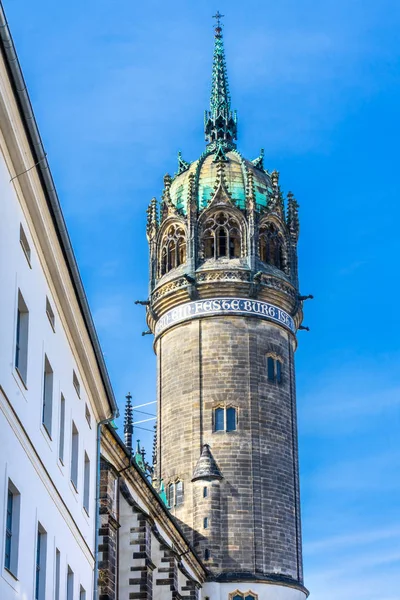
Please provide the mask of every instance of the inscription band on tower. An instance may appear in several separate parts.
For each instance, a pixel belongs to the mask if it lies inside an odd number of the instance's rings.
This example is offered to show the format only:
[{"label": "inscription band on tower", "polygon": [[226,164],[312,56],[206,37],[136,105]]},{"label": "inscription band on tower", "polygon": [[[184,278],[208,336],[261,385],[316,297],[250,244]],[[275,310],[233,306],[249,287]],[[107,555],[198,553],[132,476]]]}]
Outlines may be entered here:
[{"label": "inscription band on tower", "polygon": [[155,337],[159,336],[167,329],[177,324],[193,318],[199,318],[207,316],[228,315],[253,316],[275,322],[283,326],[294,334],[296,330],[293,319],[288,313],[274,305],[266,302],[241,298],[218,297],[211,299],[194,301],[183,304],[166,312],[158,321],[155,328]]}]

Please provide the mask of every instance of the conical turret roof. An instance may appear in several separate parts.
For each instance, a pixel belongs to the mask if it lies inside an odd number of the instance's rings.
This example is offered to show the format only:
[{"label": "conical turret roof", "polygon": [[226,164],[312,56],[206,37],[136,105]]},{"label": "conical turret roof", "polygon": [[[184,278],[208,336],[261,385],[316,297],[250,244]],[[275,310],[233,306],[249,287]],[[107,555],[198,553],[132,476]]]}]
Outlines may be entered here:
[{"label": "conical turret roof", "polygon": [[204,444],[202,450],[200,457],[195,468],[193,476],[192,481],[195,481],[199,479],[222,479],[223,477],[219,469],[211,452],[210,448],[208,444]]}]

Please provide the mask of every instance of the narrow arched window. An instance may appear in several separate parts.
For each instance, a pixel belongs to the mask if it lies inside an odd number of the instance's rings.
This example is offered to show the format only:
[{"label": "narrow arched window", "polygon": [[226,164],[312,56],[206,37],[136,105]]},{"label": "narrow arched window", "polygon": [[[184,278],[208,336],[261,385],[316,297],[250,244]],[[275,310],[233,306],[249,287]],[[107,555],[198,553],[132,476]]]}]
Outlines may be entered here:
[{"label": "narrow arched window", "polygon": [[270,382],[275,382],[281,385],[282,381],[282,361],[271,356],[267,356],[267,377]]},{"label": "narrow arched window", "polygon": [[277,227],[272,223],[267,223],[261,226],[259,234],[259,254],[261,261],[274,266],[281,270],[285,270],[285,254],[284,252],[285,246],[283,238]]},{"label": "narrow arched window", "polygon": [[231,258],[229,259],[238,258],[242,255],[242,240],[239,223],[236,218],[225,212],[219,212],[209,216],[204,225],[201,237],[202,249],[204,259]]},{"label": "narrow arched window", "polygon": [[184,228],[177,224],[172,224],[165,232],[162,238],[160,260],[160,276],[161,276],[167,273],[171,270],[186,262],[186,238]]}]

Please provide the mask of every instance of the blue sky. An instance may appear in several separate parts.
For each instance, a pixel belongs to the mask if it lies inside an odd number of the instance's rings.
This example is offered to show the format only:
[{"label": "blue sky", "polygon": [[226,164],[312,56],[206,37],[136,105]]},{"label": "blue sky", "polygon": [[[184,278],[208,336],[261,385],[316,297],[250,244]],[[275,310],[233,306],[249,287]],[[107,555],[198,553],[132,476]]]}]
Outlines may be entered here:
[{"label": "blue sky", "polygon": [[[5,6],[116,394],[122,407],[126,391],[131,391],[136,403],[151,402],[155,393],[155,363],[150,336],[140,337],[145,326],[144,309],[132,303],[147,296],[147,244],[145,238],[145,208],[153,195],[160,197],[163,174],[176,172],[176,153],[181,149],[186,160],[195,160],[203,150],[203,112],[209,101],[213,39],[211,15],[218,9],[225,15],[225,43],[233,107],[239,111],[239,148],[245,157],[254,158],[264,146],[267,168],[280,170],[283,190],[293,190],[300,204],[301,233],[299,262],[302,294],[314,293],[315,300],[307,303],[305,321],[312,331],[298,333],[297,373],[305,579],[313,600],[400,600],[400,458],[399,435],[400,393],[398,301],[399,220],[400,54],[400,3],[395,0],[282,0],[278,2],[204,2],[150,0],[145,2],[91,0],[62,2],[5,0]],[[140,430],[140,436],[150,450],[152,436]]]}]

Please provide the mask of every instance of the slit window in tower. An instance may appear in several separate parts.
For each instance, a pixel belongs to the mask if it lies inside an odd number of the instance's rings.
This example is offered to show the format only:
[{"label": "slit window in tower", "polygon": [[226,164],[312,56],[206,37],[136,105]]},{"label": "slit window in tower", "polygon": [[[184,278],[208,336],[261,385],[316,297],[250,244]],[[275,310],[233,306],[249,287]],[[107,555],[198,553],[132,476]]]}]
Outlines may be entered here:
[{"label": "slit window in tower", "polygon": [[204,498],[208,497],[208,487],[206,486],[204,487],[203,488],[203,498]]},{"label": "slit window in tower", "polygon": [[267,360],[267,361],[268,381],[274,381],[275,379],[275,367],[274,363],[275,363],[274,359],[272,357],[268,357]]},{"label": "slit window in tower", "polygon": [[206,529],[208,528],[208,517],[204,517],[203,522],[203,528]]},{"label": "slit window in tower", "polygon": [[222,408],[218,408],[216,409],[215,410],[215,431],[224,431],[225,427],[224,426],[224,414],[225,410]]},{"label": "slit window in tower", "polygon": [[179,506],[183,504],[183,482],[181,481],[177,481],[175,485],[175,506]]},{"label": "slit window in tower", "polygon": [[276,363],[276,380],[278,384],[280,384],[282,379],[282,375],[281,370],[282,366],[281,361],[277,360]]},{"label": "slit window in tower", "polygon": [[273,357],[269,356],[267,359],[267,372],[268,380],[280,384],[282,383],[282,361],[278,359],[274,359]]},{"label": "slit window in tower", "polygon": [[231,407],[230,407],[226,409],[226,431],[228,432],[237,430],[236,429],[236,409]]},{"label": "slit window in tower", "polygon": [[210,558],[210,552],[208,548],[207,547],[204,551],[204,558],[205,560],[209,560]]}]

